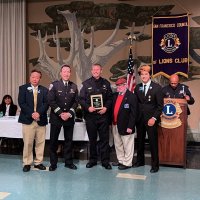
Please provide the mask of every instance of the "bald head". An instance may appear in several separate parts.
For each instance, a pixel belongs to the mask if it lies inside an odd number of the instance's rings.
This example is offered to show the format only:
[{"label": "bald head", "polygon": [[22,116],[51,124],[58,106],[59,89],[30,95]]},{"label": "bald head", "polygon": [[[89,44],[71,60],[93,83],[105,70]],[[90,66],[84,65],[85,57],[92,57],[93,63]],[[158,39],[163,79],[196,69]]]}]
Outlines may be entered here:
[{"label": "bald head", "polygon": [[170,76],[170,81],[169,79],[170,83],[170,84],[172,88],[176,88],[179,82],[179,78],[177,74],[174,74]]}]

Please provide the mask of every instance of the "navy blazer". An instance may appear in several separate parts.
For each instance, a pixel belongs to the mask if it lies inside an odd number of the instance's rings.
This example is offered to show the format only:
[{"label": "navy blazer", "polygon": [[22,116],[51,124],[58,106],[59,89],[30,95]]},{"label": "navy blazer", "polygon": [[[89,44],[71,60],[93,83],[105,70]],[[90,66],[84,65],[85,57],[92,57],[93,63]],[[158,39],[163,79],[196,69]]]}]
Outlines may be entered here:
[{"label": "navy blazer", "polygon": [[162,112],[163,106],[163,97],[160,85],[152,81],[147,92],[146,96],[144,96],[143,89],[143,84],[141,83],[137,85],[134,91],[136,96],[137,96],[139,106],[139,110],[137,118],[137,121],[140,122],[142,115],[146,123],[150,118],[155,117],[157,120],[158,123],[160,120],[160,116]]},{"label": "navy blazer", "polygon": [[[129,128],[132,129],[132,135],[135,131],[135,123],[137,115],[137,108],[138,106],[137,99],[134,93],[133,93],[128,90],[127,90],[125,94],[121,104],[119,110],[117,118],[117,125],[118,131],[120,135],[131,135],[125,131]],[[119,93],[115,93],[113,99],[113,115],[114,113],[114,109],[118,94]]]},{"label": "navy blazer", "polygon": [[[33,121],[32,114],[34,111],[34,102],[33,91],[30,83],[20,86],[19,89],[18,102],[21,109],[20,115],[18,121],[19,123],[26,124],[31,124]],[[47,99],[48,89],[43,86],[39,85],[38,87],[37,104],[36,110],[40,115],[40,120],[36,122],[41,126],[47,125],[48,121],[47,120],[47,116],[48,104]]]}]

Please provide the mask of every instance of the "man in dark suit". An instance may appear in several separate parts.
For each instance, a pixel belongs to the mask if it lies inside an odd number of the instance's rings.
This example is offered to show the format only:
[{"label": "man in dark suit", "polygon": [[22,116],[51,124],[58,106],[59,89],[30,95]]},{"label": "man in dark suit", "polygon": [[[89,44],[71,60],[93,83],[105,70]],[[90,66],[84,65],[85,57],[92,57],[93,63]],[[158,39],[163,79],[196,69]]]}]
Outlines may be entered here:
[{"label": "man in dark suit", "polygon": [[50,162],[51,166],[49,167],[49,171],[55,171],[57,167],[58,157],[57,153],[58,143],[58,139],[60,132],[62,126],[64,130],[64,136],[65,140],[64,145],[64,151],[65,167],[75,170],[78,168],[73,164],[72,153],[73,136],[73,132],[75,121],[75,111],[78,105],[78,92],[77,85],[73,83],[73,82],[69,80],[71,75],[71,67],[65,64],[61,66],[60,74],[61,80],[54,81],[50,86],[48,96],[48,102],[51,108],[50,117],[50,122],[51,126],[50,131]]},{"label": "man in dark suit", "polygon": [[161,86],[151,80],[151,70],[150,66],[146,65],[140,67],[138,71],[140,76],[141,82],[141,83],[136,86],[135,90],[134,90],[138,100],[139,106],[138,114],[137,119],[136,125],[137,131],[137,140],[138,144],[137,149],[137,161],[134,166],[136,167],[143,166],[144,166],[145,162],[144,153],[145,139],[146,133],[147,133],[149,141],[151,154],[151,168],[150,172],[153,173],[157,172],[159,169],[158,145],[158,135],[157,130],[158,124],[160,120],[160,116],[162,112],[163,104],[163,98],[161,90]]},{"label": "man in dark suit", "polygon": [[[173,74],[172,76],[171,74],[169,81],[169,85],[166,86],[162,88],[162,92],[164,96],[164,98],[174,98],[185,99],[189,105],[193,105],[195,101],[191,94],[191,93],[188,86],[183,84],[179,83],[179,78],[177,74]],[[190,111],[188,107],[187,108],[187,114],[190,115]]]},{"label": "man in dark suit", "polygon": [[47,101],[47,97],[48,89],[38,84],[42,76],[41,72],[37,70],[32,70],[30,77],[30,83],[20,86],[19,89],[18,102],[21,109],[20,115],[18,121],[20,123],[22,123],[22,129],[24,145],[23,154],[23,171],[26,172],[30,171],[31,165],[33,161],[33,145],[35,139],[35,151],[36,157],[34,160],[34,167],[41,170],[45,170],[47,168],[42,164],[45,144],[46,133],[47,117],[48,104]]},{"label": "man in dark suit", "polygon": [[127,82],[125,78],[119,78],[116,82],[117,89],[117,93],[114,94],[113,101],[113,134],[116,153],[118,161],[118,169],[120,170],[124,170],[129,168],[132,167],[132,164],[134,152],[134,138],[135,126],[135,122],[137,115],[137,99],[135,95],[127,89]]}]

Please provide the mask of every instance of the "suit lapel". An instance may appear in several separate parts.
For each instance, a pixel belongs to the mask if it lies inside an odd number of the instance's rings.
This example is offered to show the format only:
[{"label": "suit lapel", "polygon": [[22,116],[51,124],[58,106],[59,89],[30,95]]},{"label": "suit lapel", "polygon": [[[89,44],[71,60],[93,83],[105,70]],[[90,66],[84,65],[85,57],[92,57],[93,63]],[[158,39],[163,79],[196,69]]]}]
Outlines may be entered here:
[{"label": "suit lapel", "polygon": [[119,109],[119,112],[122,108],[123,110],[124,104],[126,104],[128,96],[127,90],[126,92],[123,99]]},{"label": "suit lapel", "polygon": [[146,94],[145,99],[151,94],[152,86],[152,80],[151,83]]},{"label": "suit lapel", "polygon": [[[26,95],[27,93],[27,97],[30,102],[32,102],[32,105],[34,105],[34,100],[32,87],[30,83],[29,83],[26,88],[27,92]],[[31,89],[30,90],[30,88],[31,88]]]},{"label": "suit lapel", "polygon": [[141,82],[138,89],[138,95],[142,103],[145,99],[145,97],[143,91],[143,85]]},{"label": "suit lapel", "polygon": [[39,84],[38,89],[37,102],[37,104],[40,102],[41,98],[43,95],[43,93],[42,95],[43,91],[41,87],[40,86]]}]

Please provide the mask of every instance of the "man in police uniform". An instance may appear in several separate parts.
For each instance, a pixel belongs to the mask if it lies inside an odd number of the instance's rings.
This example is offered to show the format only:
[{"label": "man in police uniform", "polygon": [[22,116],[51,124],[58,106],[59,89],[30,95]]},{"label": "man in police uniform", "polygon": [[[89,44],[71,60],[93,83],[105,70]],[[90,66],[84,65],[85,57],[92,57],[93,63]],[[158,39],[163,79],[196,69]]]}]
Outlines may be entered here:
[{"label": "man in police uniform", "polygon": [[65,142],[64,143],[64,151],[65,167],[72,169],[78,169],[73,163],[72,154],[72,147],[73,131],[75,120],[74,121],[75,115],[75,110],[78,104],[78,94],[77,85],[69,80],[71,73],[71,67],[65,64],[61,66],[61,72],[60,70],[61,80],[54,81],[50,86],[48,96],[48,102],[51,108],[50,117],[50,122],[51,126],[50,133],[50,162],[51,166],[49,167],[49,171],[55,171],[57,167],[58,157],[56,152],[58,147],[58,139],[61,128],[63,125]]},{"label": "man in police uniform", "polygon": [[[194,104],[195,101],[191,94],[191,93],[188,86],[179,83],[179,78],[177,74],[173,74],[172,76],[171,74],[169,81],[169,85],[163,87],[162,92],[164,96],[164,98],[175,98],[186,99],[187,103],[190,105]],[[189,108],[187,108],[187,109],[187,113],[189,116],[190,112]]]},{"label": "man in police uniform", "polygon": [[[101,157],[102,166],[106,169],[113,169],[109,163],[109,126],[111,113],[112,99],[112,91],[109,82],[105,79],[101,77],[102,67],[98,64],[94,64],[91,71],[92,77],[83,82],[83,86],[80,91],[80,103],[84,111],[84,115],[86,122],[86,126],[89,139],[90,147],[90,152],[89,161],[86,166],[86,168],[91,168],[97,164],[97,138],[99,134],[99,141]],[[103,103],[102,108],[99,108],[93,105],[92,106],[91,97],[93,95],[97,95],[102,96]]]}]

